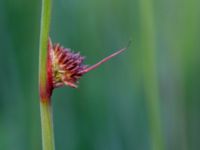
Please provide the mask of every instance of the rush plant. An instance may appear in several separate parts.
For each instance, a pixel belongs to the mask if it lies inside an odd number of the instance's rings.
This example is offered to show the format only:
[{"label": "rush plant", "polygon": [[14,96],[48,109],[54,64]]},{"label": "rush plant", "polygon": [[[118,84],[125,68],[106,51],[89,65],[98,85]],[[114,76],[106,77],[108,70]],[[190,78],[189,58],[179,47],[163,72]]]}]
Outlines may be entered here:
[{"label": "rush plant", "polygon": [[40,32],[39,61],[39,81],[40,103],[41,120],[42,136],[42,140],[43,150],[55,150],[54,142],[53,121],[52,113],[51,98],[52,92],[53,94],[53,89],[66,85],[73,88],[77,88],[78,81],[82,75],[96,68],[105,62],[117,55],[126,50],[128,46],[118,51],[103,59],[99,62],[94,65],[90,66],[83,64],[84,58],[78,51],[78,53],[72,52],[69,48],[65,48],[57,43],[53,44],[49,36],[50,25],[51,15],[51,0],[42,0],[42,4],[41,27]]}]

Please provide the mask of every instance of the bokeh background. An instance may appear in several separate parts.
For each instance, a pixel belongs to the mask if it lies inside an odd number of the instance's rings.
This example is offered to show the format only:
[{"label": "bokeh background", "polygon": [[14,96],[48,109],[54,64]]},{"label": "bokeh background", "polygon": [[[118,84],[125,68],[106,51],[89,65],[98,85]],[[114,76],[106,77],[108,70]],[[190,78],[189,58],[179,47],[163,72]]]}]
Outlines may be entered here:
[{"label": "bokeh background", "polygon": [[[94,71],[90,72],[82,78],[78,89],[73,89],[66,87],[55,90],[52,99],[54,114],[55,142],[57,150],[199,150],[200,144],[200,91],[200,57],[200,1],[195,0],[71,0],[53,0],[51,31],[50,34],[53,41],[62,43],[65,47],[69,47],[87,57],[85,63],[94,64],[102,58],[123,47],[132,39],[132,44],[128,50]],[[0,150],[41,150],[41,139],[38,85],[38,56],[41,0],[0,0],[0,119]]]}]

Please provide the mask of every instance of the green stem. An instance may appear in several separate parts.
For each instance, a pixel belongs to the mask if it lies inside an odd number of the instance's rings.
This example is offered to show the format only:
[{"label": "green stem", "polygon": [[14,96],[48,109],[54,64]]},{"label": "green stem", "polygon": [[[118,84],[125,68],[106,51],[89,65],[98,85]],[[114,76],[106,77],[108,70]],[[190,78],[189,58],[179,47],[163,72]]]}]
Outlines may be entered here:
[{"label": "green stem", "polygon": [[46,100],[48,101],[41,101],[40,103],[41,117],[42,133],[42,142],[43,150],[53,150],[55,149],[54,142],[53,124],[52,114],[52,110],[50,101]]},{"label": "green stem", "polygon": [[140,0],[141,21],[141,32],[142,50],[144,50],[143,57],[144,63],[143,61],[144,77],[144,83],[146,95],[148,113],[151,136],[152,148],[152,150],[163,150],[165,149],[164,144],[163,132],[161,124],[160,108],[160,104],[159,102],[160,98],[159,93],[158,80],[156,68],[156,48],[155,43],[156,45],[154,24],[153,1],[151,0]]},{"label": "green stem", "polygon": [[48,55],[47,46],[49,33],[51,16],[51,0],[42,0],[42,13],[41,18],[40,37],[40,44],[39,51],[40,55],[39,60],[39,77],[40,97],[40,102],[41,120],[42,136],[43,150],[54,150],[54,140],[53,127],[53,123],[51,107],[51,103],[49,91],[49,87],[47,73],[47,60]]},{"label": "green stem", "polygon": [[40,45],[39,49],[40,53],[40,57],[39,62],[40,60],[39,69],[39,75],[40,85],[43,86],[42,88],[46,89],[46,85],[47,79],[46,69],[47,65],[46,66],[47,60],[47,45],[49,33],[50,26],[51,12],[51,0],[42,0],[42,14],[41,18],[40,35]]}]

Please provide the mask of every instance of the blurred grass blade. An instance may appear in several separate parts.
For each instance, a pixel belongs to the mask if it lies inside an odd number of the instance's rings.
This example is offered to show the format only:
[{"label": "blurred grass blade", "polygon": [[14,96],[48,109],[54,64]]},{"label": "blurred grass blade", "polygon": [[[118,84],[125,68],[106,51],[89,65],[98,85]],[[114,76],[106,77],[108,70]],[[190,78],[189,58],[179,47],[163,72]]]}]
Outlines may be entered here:
[{"label": "blurred grass blade", "polygon": [[150,129],[151,134],[152,150],[164,150],[164,141],[162,131],[160,114],[159,93],[156,68],[156,53],[155,48],[156,50],[155,43],[156,43],[155,38],[155,29],[154,20],[153,5],[153,1],[149,0],[141,0],[140,3],[141,23],[141,43],[142,47],[141,48],[143,52],[142,55],[144,61],[143,65],[144,85],[146,97],[145,96],[147,105]]}]

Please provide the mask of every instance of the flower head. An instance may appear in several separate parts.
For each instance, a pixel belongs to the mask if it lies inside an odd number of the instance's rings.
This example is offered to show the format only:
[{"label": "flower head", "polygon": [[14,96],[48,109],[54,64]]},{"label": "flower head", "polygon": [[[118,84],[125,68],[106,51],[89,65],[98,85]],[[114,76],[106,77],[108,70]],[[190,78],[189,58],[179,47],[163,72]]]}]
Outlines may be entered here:
[{"label": "flower head", "polygon": [[75,88],[77,88],[78,81],[81,77],[84,74],[96,68],[103,63],[107,61],[113,57],[126,50],[127,48],[122,49],[105,58],[96,64],[92,66],[88,67],[88,65],[84,65],[83,63],[84,59],[83,55],[82,57],[78,51],[78,53],[72,52],[69,48],[65,48],[58,44],[52,44],[51,40],[49,37],[48,46],[48,55],[49,53],[48,62],[48,69],[49,71],[52,84],[52,89],[58,87],[65,85]]}]

